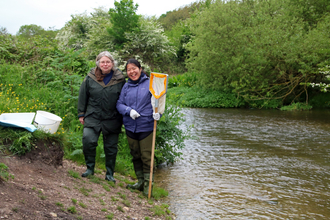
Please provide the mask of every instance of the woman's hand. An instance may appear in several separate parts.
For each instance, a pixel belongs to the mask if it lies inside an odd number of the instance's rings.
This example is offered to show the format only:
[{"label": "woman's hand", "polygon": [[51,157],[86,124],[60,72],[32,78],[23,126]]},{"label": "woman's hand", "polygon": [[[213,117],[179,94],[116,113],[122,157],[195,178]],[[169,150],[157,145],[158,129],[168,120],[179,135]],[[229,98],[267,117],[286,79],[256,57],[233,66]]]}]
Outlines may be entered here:
[{"label": "woman's hand", "polygon": [[84,117],[79,117],[79,120],[82,125],[84,125]]},{"label": "woman's hand", "polygon": [[158,121],[160,118],[160,114],[158,113],[153,113],[153,116],[154,120]]},{"label": "woman's hand", "polygon": [[140,117],[140,114],[133,109],[131,109],[130,113],[130,117],[134,120],[139,117]]}]

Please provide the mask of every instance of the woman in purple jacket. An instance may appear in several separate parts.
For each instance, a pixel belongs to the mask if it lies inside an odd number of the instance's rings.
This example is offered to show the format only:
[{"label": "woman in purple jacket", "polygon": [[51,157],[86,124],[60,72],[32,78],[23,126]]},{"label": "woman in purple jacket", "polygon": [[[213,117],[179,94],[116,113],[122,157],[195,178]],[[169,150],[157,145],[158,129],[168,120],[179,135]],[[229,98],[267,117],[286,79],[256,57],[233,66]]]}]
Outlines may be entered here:
[{"label": "woman in purple jacket", "polygon": [[129,59],[126,64],[125,68],[129,78],[127,82],[123,87],[118,101],[116,106],[119,113],[123,115],[123,121],[125,128],[129,146],[131,151],[130,152],[133,157],[132,161],[133,163],[138,182],[134,184],[128,184],[126,188],[136,189],[142,191],[147,197],[148,193],[150,176],[151,154],[153,130],[154,120],[160,120],[160,113],[153,113],[153,109],[151,103],[151,98],[152,96],[149,90],[149,79],[146,74],[142,71],[142,67],[138,61],[134,59]]}]

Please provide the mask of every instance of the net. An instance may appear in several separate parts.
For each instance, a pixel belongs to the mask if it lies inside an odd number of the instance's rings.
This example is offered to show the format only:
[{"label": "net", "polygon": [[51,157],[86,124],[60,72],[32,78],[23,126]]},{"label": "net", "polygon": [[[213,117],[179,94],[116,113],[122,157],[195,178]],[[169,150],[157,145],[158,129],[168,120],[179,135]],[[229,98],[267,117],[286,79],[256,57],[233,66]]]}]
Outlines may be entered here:
[{"label": "net", "polygon": [[157,110],[158,113],[163,114],[165,110],[166,94],[167,90],[168,76],[167,74],[155,73],[151,73],[150,76],[150,82],[149,89],[152,94],[151,102],[153,107],[153,111],[155,112],[155,108],[159,108]]}]

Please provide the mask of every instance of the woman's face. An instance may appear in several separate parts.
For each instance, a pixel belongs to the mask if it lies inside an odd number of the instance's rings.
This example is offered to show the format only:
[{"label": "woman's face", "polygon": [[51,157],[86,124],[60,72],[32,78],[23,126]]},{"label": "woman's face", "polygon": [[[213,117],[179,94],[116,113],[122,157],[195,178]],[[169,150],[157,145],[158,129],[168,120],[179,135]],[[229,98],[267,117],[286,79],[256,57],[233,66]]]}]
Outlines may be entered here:
[{"label": "woman's face", "polygon": [[138,80],[141,75],[142,69],[143,68],[138,68],[135,64],[131,63],[129,65],[128,63],[126,70],[127,70],[127,74],[130,79],[134,81]]},{"label": "woman's face", "polygon": [[102,57],[99,61],[101,62],[99,62],[99,66],[103,74],[110,73],[113,66],[113,65],[112,61],[107,57],[106,56]]}]

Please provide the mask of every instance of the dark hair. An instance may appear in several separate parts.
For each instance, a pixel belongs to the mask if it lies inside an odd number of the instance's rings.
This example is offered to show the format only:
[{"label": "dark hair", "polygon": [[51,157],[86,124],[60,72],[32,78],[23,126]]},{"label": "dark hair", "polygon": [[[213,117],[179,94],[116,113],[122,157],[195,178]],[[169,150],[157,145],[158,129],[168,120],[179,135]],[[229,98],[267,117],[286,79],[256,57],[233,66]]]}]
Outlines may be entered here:
[{"label": "dark hair", "polygon": [[132,64],[136,65],[139,69],[141,68],[141,64],[139,63],[140,62],[135,59],[132,58],[128,60],[125,66],[125,70],[127,71],[127,66],[128,64]]}]

